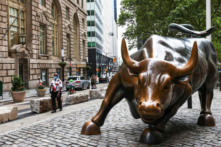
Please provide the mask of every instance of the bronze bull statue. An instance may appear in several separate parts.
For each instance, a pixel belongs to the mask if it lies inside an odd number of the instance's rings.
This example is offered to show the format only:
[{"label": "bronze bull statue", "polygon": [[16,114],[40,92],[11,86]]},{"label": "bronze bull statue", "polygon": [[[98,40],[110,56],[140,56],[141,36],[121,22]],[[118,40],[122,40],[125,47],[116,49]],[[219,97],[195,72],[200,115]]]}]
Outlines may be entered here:
[{"label": "bronze bull statue", "polygon": [[105,119],[111,108],[124,98],[127,100],[132,116],[136,119],[140,118],[150,126],[142,132],[140,139],[140,143],[153,144],[161,143],[163,139],[162,134],[165,130],[165,126],[169,119],[176,114],[177,110],[183,105],[194,92],[198,91],[202,109],[199,116],[197,124],[203,126],[215,126],[215,121],[211,112],[211,105],[213,97],[213,89],[218,79],[217,60],[217,56],[216,51],[212,43],[206,39],[202,38],[188,38],[180,39],[153,35],[147,40],[142,49],[130,56],[129,56],[125,40],[123,38],[121,47],[122,57],[124,62],[118,72],[110,81],[106,94],[99,111],[92,119],[91,121],[85,123],[82,129],[81,133],[87,135],[93,135],[100,134],[100,128],[104,123]]}]

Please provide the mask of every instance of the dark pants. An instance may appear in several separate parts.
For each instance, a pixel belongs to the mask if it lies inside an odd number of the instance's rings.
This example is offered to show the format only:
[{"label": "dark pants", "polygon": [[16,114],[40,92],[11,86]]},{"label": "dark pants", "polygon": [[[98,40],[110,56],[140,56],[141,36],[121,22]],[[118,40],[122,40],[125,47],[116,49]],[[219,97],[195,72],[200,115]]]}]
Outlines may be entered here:
[{"label": "dark pants", "polygon": [[56,110],[56,100],[55,100],[57,97],[58,106],[61,110],[62,106],[61,94],[58,99],[57,96],[58,92],[52,92],[51,95],[52,104],[52,108],[55,112]]}]

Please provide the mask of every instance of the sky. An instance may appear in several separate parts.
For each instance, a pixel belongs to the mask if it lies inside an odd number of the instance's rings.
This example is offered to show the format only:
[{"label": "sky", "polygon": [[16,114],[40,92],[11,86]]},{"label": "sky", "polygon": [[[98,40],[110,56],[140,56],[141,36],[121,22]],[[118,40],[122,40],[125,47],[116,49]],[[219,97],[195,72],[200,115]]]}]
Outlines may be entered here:
[{"label": "sky", "polygon": [[[121,56],[121,44],[123,36],[122,38],[122,36],[126,29],[126,25],[125,27],[119,27],[118,25],[118,54],[120,58]],[[119,19],[121,5],[120,4],[122,0],[117,0],[117,13]],[[130,49],[129,54],[131,54],[137,51],[137,48],[135,48],[131,50]],[[128,41],[126,40],[127,45],[128,45]]]}]

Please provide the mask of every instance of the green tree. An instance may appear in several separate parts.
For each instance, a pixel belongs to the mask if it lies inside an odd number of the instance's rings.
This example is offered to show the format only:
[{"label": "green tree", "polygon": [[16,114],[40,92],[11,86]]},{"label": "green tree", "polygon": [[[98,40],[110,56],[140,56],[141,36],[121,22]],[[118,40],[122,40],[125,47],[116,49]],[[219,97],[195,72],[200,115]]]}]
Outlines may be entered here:
[{"label": "green tree", "polygon": [[[167,28],[171,23],[184,24],[191,24],[197,31],[201,31],[206,29],[206,0],[122,0],[121,5],[121,13],[118,20],[118,26],[126,26],[126,31],[123,35],[130,41],[129,49],[137,46],[137,39],[138,37],[142,40],[148,39],[151,35],[156,34],[164,36],[177,37],[183,37],[181,36],[176,36],[177,32],[171,31]],[[212,41],[218,53],[218,57],[221,62],[221,44],[220,46],[221,40],[221,0],[211,0],[212,18],[212,26],[214,26],[215,31],[212,35]]]}]

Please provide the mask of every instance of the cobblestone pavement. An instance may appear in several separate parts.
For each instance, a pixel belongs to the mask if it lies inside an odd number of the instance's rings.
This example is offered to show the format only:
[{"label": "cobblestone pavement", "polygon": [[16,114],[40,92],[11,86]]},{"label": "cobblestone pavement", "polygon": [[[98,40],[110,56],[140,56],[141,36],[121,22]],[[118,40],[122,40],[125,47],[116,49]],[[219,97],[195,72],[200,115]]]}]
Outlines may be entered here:
[{"label": "cobblestone pavement", "polygon": [[[111,110],[105,122],[105,125],[101,129],[102,135],[89,136],[81,135],[80,132],[82,127],[85,122],[90,120],[96,113],[100,107],[100,104],[75,111],[71,113],[48,120],[28,127],[11,132],[0,137],[0,146],[4,147],[7,146],[19,146],[23,147],[36,146],[36,147],[43,146],[56,146],[60,147],[73,146],[129,146],[147,146],[143,144],[139,144],[139,139],[143,129],[145,129],[147,125],[143,123],[140,119],[137,120],[133,119],[129,111],[129,108],[125,100],[123,100]],[[187,109],[187,105],[186,103],[181,107],[176,115],[168,122],[164,136],[164,142],[158,146],[221,146],[221,106],[221,92],[215,90],[212,108],[213,115],[216,120],[216,127],[202,127],[195,125],[200,112],[200,105],[197,93],[193,95],[193,109]]]}]

